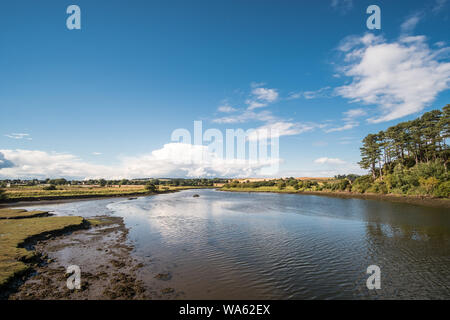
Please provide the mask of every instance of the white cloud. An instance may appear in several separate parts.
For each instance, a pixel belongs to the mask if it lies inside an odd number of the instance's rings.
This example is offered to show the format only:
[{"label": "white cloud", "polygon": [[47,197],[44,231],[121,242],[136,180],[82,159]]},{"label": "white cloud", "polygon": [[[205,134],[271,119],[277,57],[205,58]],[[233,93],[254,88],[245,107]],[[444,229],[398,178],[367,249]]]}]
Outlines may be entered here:
[{"label": "white cloud", "polygon": [[336,88],[336,93],[354,102],[378,106],[380,112],[379,116],[369,119],[369,122],[376,123],[397,119],[420,111],[433,102],[439,93],[449,88],[450,76],[450,63],[442,61],[440,54],[445,53],[450,48],[444,48],[437,50],[433,50],[426,44],[424,36],[407,37],[403,36],[397,41],[390,43],[386,41],[382,37],[368,34],[361,37],[348,37],[338,48],[345,53],[345,65],[341,71],[347,76],[352,78],[352,83]]},{"label": "white cloud", "polygon": [[320,98],[327,97],[329,93],[330,87],[328,86],[326,87],[324,87],[315,91],[307,91],[303,92],[303,94],[304,98],[309,100],[310,99]]},{"label": "white cloud", "polygon": [[314,163],[321,164],[342,165],[347,163],[346,162],[338,158],[334,158],[322,157],[315,160],[314,159]]},{"label": "white cloud", "polygon": [[214,119],[212,120],[214,123],[229,124],[242,123],[250,121],[263,121],[261,122],[273,121],[275,118],[270,111],[265,111],[257,112],[245,110],[244,112],[237,114]]},{"label": "white cloud", "polygon": [[447,2],[447,0],[436,0],[435,3],[434,7],[432,8],[432,12],[436,14],[439,13],[446,4]]},{"label": "white cloud", "polygon": [[225,159],[209,151],[207,146],[176,143],[168,143],[161,148],[144,155],[133,157],[125,157],[120,160],[119,164],[110,166],[93,164],[87,162],[72,154],[54,153],[35,150],[0,150],[0,178],[31,178],[62,177],[82,179],[87,178],[106,178],[111,179],[153,177],[214,177],[218,176],[229,177],[246,177],[259,175],[261,171],[272,165],[280,163],[281,159],[276,158],[251,161],[244,159]]},{"label": "white cloud", "polygon": [[342,137],[338,140],[340,140],[339,143],[340,144],[346,145],[347,144],[356,144],[360,142],[355,138],[351,137]]},{"label": "white cloud", "polygon": [[266,85],[266,83],[262,82],[251,82],[250,87],[251,85],[251,89],[252,88],[262,87]]},{"label": "white cloud", "polygon": [[32,140],[32,139],[29,134],[25,133],[12,133],[10,134],[5,134],[5,136],[9,138],[14,139],[20,140],[21,139]]},{"label": "white cloud", "polygon": [[50,153],[42,151],[30,150],[0,150],[4,157],[14,165],[0,169],[0,177],[17,178],[40,177],[60,177],[64,176],[71,177],[87,177],[100,175],[111,176],[115,174],[114,168],[86,163],[74,155],[59,153]]},{"label": "white cloud", "polygon": [[326,133],[337,132],[347,130],[349,130],[360,125],[359,124],[358,122],[348,122],[343,125],[339,127],[332,128],[325,130]]},{"label": "white cloud", "polygon": [[97,156],[102,155],[102,153],[98,152],[92,152],[92,155],[96,155]]},{"label": "white cloud", "polygon": [[253,134],[249,136],[249,140],[267,139],[269,137],[277,137],[295,135],[310,131],[316,128],[316,124],[304,124],[296,123],[285,121],[277,121],[279,122],[269,123],[255,129]]},{"label": "white cloud", "polygon": [[248,110],[253,110],[253,109],[265,107],[271,103],[275,102],[278,98],[279,95],[276,89],[265,88],[261,87],[254,87],[255,84],[252,84],[253,89],[251,93],[252,93],[252,98],[246,100],[246,104],[248,105]]},{"label": "white cloud", "polygon": [[0,169],[5,168],[10,168],[14,166],[14,163],[13,163],[9,160],[5,158],[4,154],[0,152]]},{"label": "white cloud", "polygon": [[269,102],[274,102],[278,97],[278,92],[274,89],[264,88],[260,87],[252,90],[252,92],[256,97],[257,99]]},{"label": "white cloud", "polygon": [[269,137],[267,136],[276,137],[295,135],[318,128],[325,126],[311,123],[298,123],[294,122],[274,116],[271,111],[266,110],[257,112],[253,109],[264,107],[276,101],[279,96],[276,89],[270,89],[261,87],[262,83],[252,83],[251,99],[247,99],[245,103],[249,106],[247,109],[233,114],[211,120],[215,123],[226,124],[232,124],[243,123],[253,121],[258,122],[262,122],[263,124],[255,129],[253,135],[249,137],[249,140],[255,140],[266,139]]},{"label": "white cloud", "polygon": [[220,106],[219,105],[218,110],[219,112],[228,113],[235,112],[236,110],[236,109],[227,104],[224,105]]},{"label": "white cloud", "polygon": [[280,171],[279,176],[288,177],[333,177],[339,174],[350,174],[350,173],[363,175],[362,174],[367,174],[366,170],[361,169],[356,163],[348,163],[340,165],[326,165],[328,166],[322,165],[321,169],[302,170],[298,170]]},{"label": "white cloud", "polygon": [[248,106],[248,110],[251,110],[259,108],[265,107],[269,104],[253,100],[249,99],[245,101]]},{"label": "white cloud", "polygon": [[347,117],[343,119],[352,119],[354,118],[363,116],[367,114],[366,111],[360,108],[357,109],[351,109],[343,113]]},{"label": "white cloud", "polygon": [[408,34],[412,32],[418,23],[419,23],[423,16],[421,13],[417,13],[413,15],[412,15],[401,24],[401,32],[404,34]]},{"label": "white cloud", "polygon": [[314,91],[305,91],[293,92],[289,93],[286,99],[287,100],[293,100],[301,98],[304,98],[308,100],[318,98],[325,98],[330,97],[331,89],[329,86],[327,86]]},{"label": "white cloud", "polygon": [[289,93],[287,98],[285,99],[289,100],[293,100],[301,98],[303,95],[303,93],[301,92],[293,92]]},{"label": "white cloud", "polygon": [[353,1],[351,0],[332,0],[331,3],[331,7],[340,11],[343,13],[345,13],[349,11],[353,8]]},{"label": "white cloud", "polygon": [[355,121],[355,117],[356,118],[363,116],[367,114],[365,110],[364,110],[360,108],[356,109],[351,109],[343,113],[344,114],[344,118],[343,119],[344,123],[342,126],[331,128],[323,131],[327,132],[325,133],[337,132],[347,130],[349,130],[358,126],[359,126],[359,122]]}]

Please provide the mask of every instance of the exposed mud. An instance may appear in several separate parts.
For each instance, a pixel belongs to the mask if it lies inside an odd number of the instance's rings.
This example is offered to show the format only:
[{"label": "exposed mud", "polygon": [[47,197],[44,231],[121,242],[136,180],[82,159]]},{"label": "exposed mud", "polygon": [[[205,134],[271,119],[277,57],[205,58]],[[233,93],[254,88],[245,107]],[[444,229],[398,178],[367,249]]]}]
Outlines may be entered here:
[{"label": "exposed mud", "polygon": [[[39,241],[27,248],[41,253],[41,260],[32,268],[36,271],[19,286],[16,292],[9,295],[9,299],[148,299],[152,298],[143,285],[142,281],[137,279],[138,270],[144,266],[131,256],[132,246],[126,243],[128,230],[124,226],[122,218],[114,217],[94,217],[100,223],[87,230],[78,230],[60,237]],[[81,270],[81,289],[68,290],[67,283],[68,275],[66,271],[69,265],[78,265]]]}]

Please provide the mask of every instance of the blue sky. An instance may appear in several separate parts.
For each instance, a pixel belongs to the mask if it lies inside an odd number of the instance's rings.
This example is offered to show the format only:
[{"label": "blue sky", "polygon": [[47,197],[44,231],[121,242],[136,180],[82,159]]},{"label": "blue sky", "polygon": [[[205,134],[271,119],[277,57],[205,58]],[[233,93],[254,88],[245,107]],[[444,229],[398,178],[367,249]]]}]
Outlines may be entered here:
[{"label": "blue sky", "polygon": [[[0,178],[58,177],[223,176],[258,175],[258,168],[246,168],[225,161],[206,166],[195,164],[190,168],[174,161],[170,148],[175,154],[193,151],[170,145],[171,132],[179,127],[193,131],[193,120],[202,120],[204,129],[256,128],[275,126],[282,128],[279,145],[281,162],[279,176],[329,176],[337,173],[362,172],[358,167],[360,141],[367,134],[379,131],[401,121],[412,119],[429,110],[441,108],[449,102],[450,65],[449,60],[450,1],[359,1],[343,0],[317,1],[59,1],[18,1],[2,3],[0,19]],[[81,30],[68,30],[66,9],[71,3],[81,7]],[[366,8],[375,3],[381,8],[381,30],[368,30]]]}]

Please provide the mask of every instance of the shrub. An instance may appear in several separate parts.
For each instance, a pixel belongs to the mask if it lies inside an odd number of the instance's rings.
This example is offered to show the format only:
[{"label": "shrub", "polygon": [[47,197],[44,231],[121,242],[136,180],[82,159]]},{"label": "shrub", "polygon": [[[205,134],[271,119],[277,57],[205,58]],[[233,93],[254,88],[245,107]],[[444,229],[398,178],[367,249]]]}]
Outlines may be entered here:
[{"label": "shrub", "polygon": [[420,186],[422,186],[427,194],[431,194],[436,187],[438,186],[439,182],[439,180],[434,177],[430,177],[426,178],[420,177],[419,180]]},{"label": "shrub", "polygon": [[437,161],[431,161],[427,163],[420,163],[416,165],[409,170],[411,174],[411,175],[416,176],[418,180],[420,177],[425,178],[433,177],[439,180],[443,181],[448,180],[448,174],[445,169],[445,166],[441,163]]},{"label": "shrub", "polygon": [[338,190],[342,191],[346,190],[346,189],[350,183],[347,179],[342,179],[344,180],[341,180],[337,183],[333,185],[333,190]]},{"label": "shrub", "polygon": [[150,192],[156,192],[157,190],[156,186],[152,183],[150,183],[150,182],[146,184],[145,189]]},{"label": "shrub", "polygon": [[373,181],[371,176],[368,175],[364,176],[363,176],[356,178],[352,186],[352,190],[358,192],[362,193],[366,192],[367,189],[369,189]]},{"label": "shrub", "polygon": [[376,180],[366,191],[366,192],[387,194],[388,191],[385,183],[382,181]]},{"label": "shrub", "polygon": [[281,190],[286,188],[286,184],[287,183],[283,182],[280,181],[277,185],[278,189]]},{"label": "shrub", "polygon": [[49,191],[53,190],[57,190],[56,186],[52,184],[53,185],[51,185],[44,187],[43,186],[43,190]]},{"label": "shrub", "polygon": [[446,198],[450,197],[450,181],[446,181],[441,183],[435,188],[434,195],[438,197]]}]

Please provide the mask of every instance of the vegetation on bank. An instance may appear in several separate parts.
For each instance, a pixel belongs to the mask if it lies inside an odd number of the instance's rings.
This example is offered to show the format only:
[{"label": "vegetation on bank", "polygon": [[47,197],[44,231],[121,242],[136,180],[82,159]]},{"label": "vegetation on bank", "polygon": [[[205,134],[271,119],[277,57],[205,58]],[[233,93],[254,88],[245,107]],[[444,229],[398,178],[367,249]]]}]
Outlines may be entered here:
[{"label": "vegetation on bank", "polygon": [[352,185],[352,190],[357,192],[390,193],[408,195],[425,195],[445,198],[450,196],[450,176],[448,171],[450,154],[450,149],[447,142],[450,137],[450,105],[446,105],[442,111],[438,110],[427,112],[417,119],[400,123],[376,134],[370,134],[365,137],[361,149],[361,159],[359,163],[362,168],[370,170],[370,175],[357,178]]},{"label": "vegetation on bank", "polygon": [[200,186],[167,186],[155,185],[149,182],[147,185],[131,185],[119,187],[103,187],[96,185],[92,186],[82,185],[84,186],[72,185],[52,185],[48,186],[44,185],[30,186],[13,186],[5,189],[4,195],[7,196],[2,200],[15,201],[41,200],[67,199],[89,197],[105,197],[149,195],[147,194],[172,192],[177,190],[195,188],[205,188]]},{"label": "vegetation on bank", "polygon": [[22,209],[0,209],[0,219],[22,219],[26,218],[37,217],[47,216],[50,214],[46,211],[32,211],[30,212],[26,210]]},{"label": "vegetation on bank", "polygon": [[11,279],[28,271],[31,267],[25,263],[31,261],[36,257],[37,253],[33,251],[26,250],[23,246],[27,241],[34,237],[60,232],[73,228],[80,228],[85,224],[85,220],[81,217],[37,217],[31,218],[30,217],[19,220],[8,219],[0,220],[0,288],[7,284]]},{"label": "vegetation on bank", "polygon": [[15,187],[7,188],[5,194],[8,200],[34,199],[33,198],[39,199],[70,198],[76,197],[91,196],[93,197],[110,196],[147,194],[148,192],[144,186],[130,186],[125,188],[89,186],[57,186],[49,188],[48,186],[19,186]]},{"label": "vegetation on bank", "polygon": [[68,180],[64,178],[60,178],[56,179],[31,179],[27,180],[15,179],[10,179],[0,180],[0,188],[8,186],[12,187],[19,186],[43,186],[52,190],[59,186],[91,186],[112,187],[133,186],[142,186],[150,183],[154,185],[168,187],[179,187],[183,186],[196,187],[202,187],[213,186],[218,183],[226,183],[229,179],[216,178],[208,179],[204,178],[192,179],[172,178],[150,179],[130,179],[112,180],[100,179],[78,180]]},{"label": "vegetation on bank", "polygon": [[362,168],[370,170],[370,174],[362,176],[352,175],[342,175],[326,180],[300,180],[292,178],[253,182],[246,182],[240,183],[236,181],[223,185],[223,190],[294,192],[314,191],[389,194],[416,196],[426,196],[444,198],[450,198],[450,176],[448,171],[450,151],[447,141],[449,137],[450,111],[450,105],[446,105],[442,111],[434,110],[423,114],[420,118],[410,121],[400,123],[376,134],[370,134],[364,138],[361,153],[362,159],[359,163]]}]

